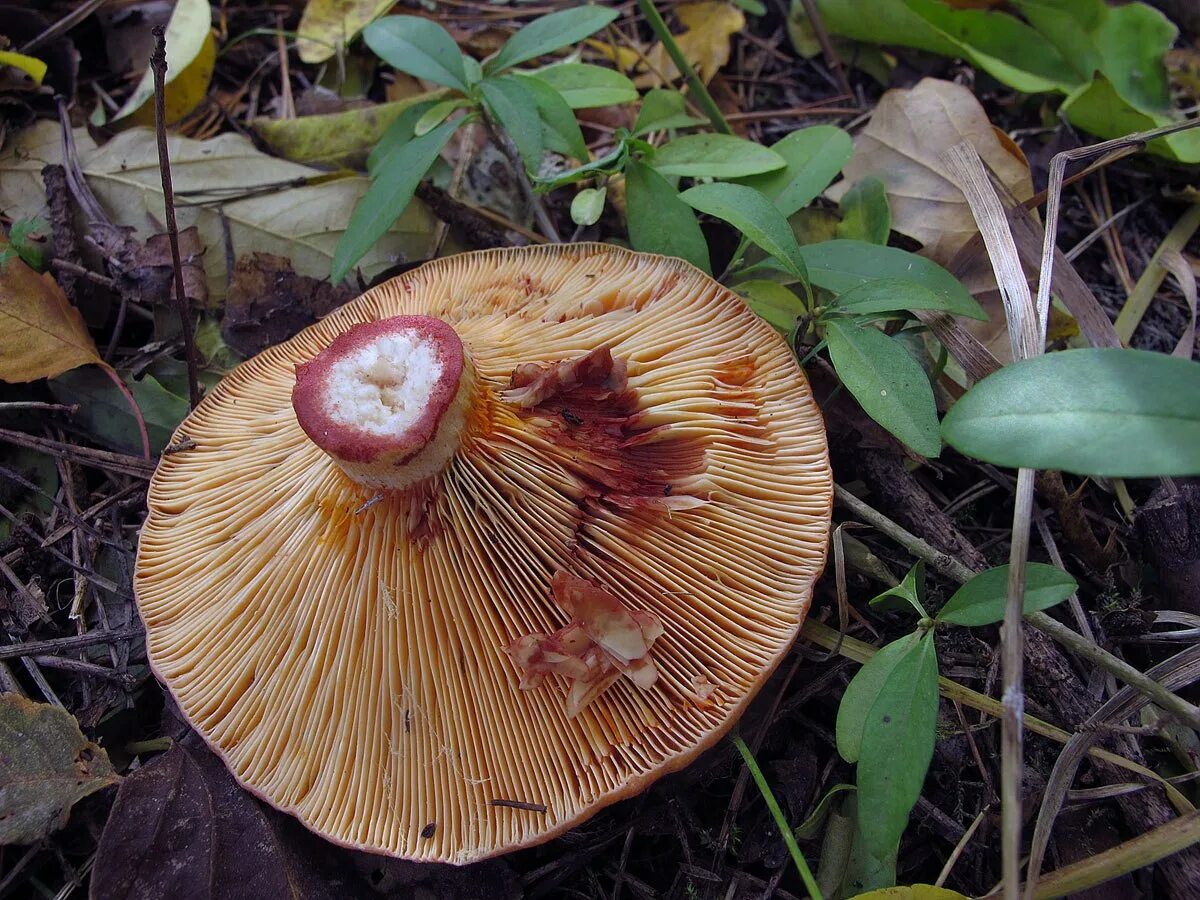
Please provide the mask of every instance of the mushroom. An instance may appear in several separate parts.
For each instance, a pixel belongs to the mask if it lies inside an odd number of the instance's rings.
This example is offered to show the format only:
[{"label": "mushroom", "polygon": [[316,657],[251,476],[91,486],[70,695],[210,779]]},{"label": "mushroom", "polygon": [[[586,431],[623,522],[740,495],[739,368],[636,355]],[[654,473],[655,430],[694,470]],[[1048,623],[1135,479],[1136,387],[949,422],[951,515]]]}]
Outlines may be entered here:
[{"label": "mushroom", "polygon": [[827,548],[833,490],[823,422],[803,374],[785,341],[728,290],[682,261],[595,243],[478,252],[436,260],[372,289],[290,340],[245,362],[228,375],[181,425],[151,484],[134,579],[152,665],[190,721],[248,790],[338,844],[418,860],[465,863],[545,841],[693,759],[727,732],[791,646],[802,624]]}]

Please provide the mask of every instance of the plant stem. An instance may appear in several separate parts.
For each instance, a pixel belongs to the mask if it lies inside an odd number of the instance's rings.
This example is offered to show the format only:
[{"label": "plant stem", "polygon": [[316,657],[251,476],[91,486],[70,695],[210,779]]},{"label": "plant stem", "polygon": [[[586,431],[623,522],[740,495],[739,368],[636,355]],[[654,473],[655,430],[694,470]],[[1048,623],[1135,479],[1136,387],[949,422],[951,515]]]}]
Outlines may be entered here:
[{"label": "plant stem", "polygon": [[508,136],[492,119],[485,111],[483,121],[487,130],[493,141],[506,157],[514,171],[523,197],[529,205],[543,235],[552,243],[562,243],[562,239],[540,199],[535,193],[529,180],[524,164]]},{"label": "plant stem", "polygon": [[[1200,709],[1187,702],[1130,665],[1044,613],[1035,612],[1024,615],[1024,621],[1106,672],[1142,691],[1160,707],[1173,713],[1190,723],[1200,722]],[[842,487],[835,485],[835,498],[857,517],[879,530],[944,576],[961,584],[971,579],[976,573],[959,561],[922,540]]]},{"label": "plant stem", "polygon": [[719,108],[704,84],[682,52],[662,17],[651,0],[637,0],[637,4],[654,33],[661,41],[666,51],[681,74],[685,77],[697,103],[708,118],[715,131],[725,134],[733,134],[732,130]]},{"label": "plant stem", "polygon": [[796,841],[795,836],[752,753],[740,735],[735,733],[731,738],[741,755],[764,799],[786,846],[812,900],[823,900],[823,894],[818,886]]},{"label": "plant stem", "polygon": [[155,117],[160,171],[163,190],[167,230],[172,256],[176,301],[184,343],[188,374],[190,405],[194,409],[201,400],[198,377],[198,361],[192,325],[190,305],[183,279],[169,159],[165,127],[165,76],[167,67],[166,56],[165,28],[160,25],[153,29],[156,45],[151,58],[151,67],[154,79]]},{"label": "plant stem", "polygon": [[1000,629],[1003,683],[1002,701],[1004,712],[1001,721],[1001,809],[1002,871],[1005,900],[1019,900],[1021,888],[1021,839],[1023,819],[1021,797],[1024,739],[1023,720],[1024,634],[1022,626],[1023,603],[1035,480],[1035,470],[1023,468],[1018,471],[1015,497],[1005,613]]}]

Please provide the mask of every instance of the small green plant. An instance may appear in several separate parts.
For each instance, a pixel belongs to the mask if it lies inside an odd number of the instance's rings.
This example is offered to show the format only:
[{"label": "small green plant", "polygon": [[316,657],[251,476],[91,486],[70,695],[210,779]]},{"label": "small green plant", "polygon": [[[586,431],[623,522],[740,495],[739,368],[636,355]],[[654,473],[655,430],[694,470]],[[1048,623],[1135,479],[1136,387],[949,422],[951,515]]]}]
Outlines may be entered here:
[{"label": "small green plant", "polygon": [[[936,615],[931,616],[924,606],[924,563],[917,563],[901,583],[871,600],[872,607],[912,610],[919,618],[914,631],[882,647],[850,681],[839,705],[836,727],[837,751],[848,762],[857,764],[858,805],[866,813],[858,817],[858,830],[867,851],[880,860],[894,854],[920,792],[933,752],[936,735],[939,673],[933,634],[939,626],[953,625],[975,627],[994,624],[1003,620],[1010,566],[1004,565],[982,572],[959,588]],[[1029,562],[1025,572],[1024,613],[1029,613],[1052,607],[1069,597],[1078,587],[1070,575],[1055,566]]]},{"label": "small green plant", "polygon": [[[389,16],[367,26],[363,37],[373,52],[396,69],[447,88],[446,95],[410,106],[390,127],[367,161],[373,182],[356,209],[334,254],[331,279],[340,282],[407,207],[416,189],[454,132],[464,124],[482,119],[492,128],[502,130],[528,172],[538,172],[546,148],[586,163],[589,156],[572,108],[623,102],[636,98],[635,86],[619,72],[580,63],[567,63],[537,72],[513,72],[518,65],[576,43],[613,21],[619,12],[597,6],[584,6],[552,13],[527,24],[482,64],[460,51],[451,35],[433,20],[412,16]],[[461,109],[465,114],[455,120],[449,118]]]},{"label": "small green plant", "polygon": [[22,218],[16,220],[11,227],[8,237],[8,245],[0,253],[0,267],[4,266],[11,258],[18,257],[35,270],[41,271],[44,263],[43,240],[42,234],[49,226],[43,218]]}]

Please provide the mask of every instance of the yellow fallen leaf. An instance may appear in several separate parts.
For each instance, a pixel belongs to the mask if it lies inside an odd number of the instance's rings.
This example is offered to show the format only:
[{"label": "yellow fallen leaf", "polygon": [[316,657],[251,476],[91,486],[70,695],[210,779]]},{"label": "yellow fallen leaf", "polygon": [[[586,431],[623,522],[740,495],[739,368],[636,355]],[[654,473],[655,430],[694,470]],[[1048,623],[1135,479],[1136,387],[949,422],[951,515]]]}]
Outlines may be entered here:
[{"label": "yellow fallen leaf", "polygon": [[0,51],[0,66],[11,66],[25,72],[39,86],[43,80],[48,68],[47,64],[41,60],[24,54],[10,51]]},{"label": "yellow fallen leaf", "polygon": [[627,47],[619,47],[607,42],[592,39],[588,39],[584,43],[589,47],[598,51],[607,59],[616,64],[619,70],[626,74],[635,73],[641,63],[641,58],[636,51]]},{"label": "yellow fallen leaf", "polygon": [[[71,305],[59,285],[48,275],[38,274],[18,257],[12,256],[0,265],[0,380],[12,383],[26,382],[51,377],[85,364],[103,364],[96,347],[78,310]],[[8,244],[0,239],[0,250]]]},{"label": "yellow fallen leaf", "polygon": [[297,48],[300,59],[306,63],[320,63],[332,57],[339,46],[344,47],[369,24],[389,10],[394,4],[394,0],[309,0],[302,15],[298,30]]},{"label": "yellow fallen leaf", "polygon": [[[179,121],[199,105],[206,96],[215,65],[216,45],[211,33],[212,13],[208,0],[178,0],[168,24],[165,37],[166,41],[167,71],[165,75],[164,110],[167,123]],[[130,123],[141,125],[154,125],[153,97],[154,93],[153,73],[148,64],[142,78],[113,121],[129,118]]]},{"label": "yellow fallen leaf", "polygon": [[874,175],[885,182],[895,230],[923,243],[922,253],[944,266],[977,231],[975,220],[958,186],[947,175],[942,156],[950,147],[968,140],[983,160],[1019,201],[1032,197],[1033,189],[1027,163],[998,138],[981,105],[966,87],[927,77],[911,89],[894,89],[884,93],[867,125],[855,139],[854,155],[844,169],[845,178],[826,193],[831,199],[838,200],[861,178]]},{"label": "yellow fallen leaf", "polygon": [[917,884],[910,886],[899,886],[880,889],[857,895],[850,900],[969,900],[966,896],[956,891],[926,884]]},{"label": "yellow fallen leaf", "polygon": [[[675,7],[675,14],[684,31],[674,37],[685,59],[693,65],[703,82],[708,83],[729,60],[731,51],[731,37],[745,26],[744,13],[730,2],[707,2],[686,3]],[[671,81],[678,79],[680,74],[662,44],[658,42],[646,55],[654,68],[634,81],[640,87],[662,86],[662,82],[655,70]]]}]

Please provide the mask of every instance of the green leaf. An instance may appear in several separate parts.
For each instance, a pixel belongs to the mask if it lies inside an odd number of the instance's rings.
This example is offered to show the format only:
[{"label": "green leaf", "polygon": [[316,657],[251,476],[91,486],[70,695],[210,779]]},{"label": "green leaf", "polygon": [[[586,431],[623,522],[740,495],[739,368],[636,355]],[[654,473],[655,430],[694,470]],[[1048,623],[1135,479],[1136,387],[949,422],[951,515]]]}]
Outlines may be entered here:
[{"label": "green leaf", "polygon": [[570,212],[572,220],[575,224],[582,226],[589,226],[598,221],[603,212],[606,194],[606,188],[587,188],[579,192],[572,201]]},{"label": "green leaf", "polygon": [[682,200],[698,210],[728,222],[740,231],[744,236],[780,261],[788,271],[803,282],[808,283],[808,276],[804,260],[791,229],[784,217],[768,198],[756,190],[742,185],[725,183],[713,183],[696,186],[679,195]]},{"label": "green leaf", "polygon": [[830,358],[839,377],[867,414],[914,451],[926,457],[937,457],[941,451],[936,407],[929,379],[919,362],[901,345],[876,328],[862,327],[850,320],[832,319],[824,323]]},{"label": "green leaf", "polygon": [[1003,467],[1059,470],[1088,475],[1123,478],[1200,475],[1200,363],[1137,349],[1071,349],[1011,364],[982,380],[964,394],[945,417],[942,434],[947,442],[962,453]]},{"label": "green leaf", "polygon": [[886,245],[891,231],[891,214],[884,182],[876,176],[868,176],[858,180],[843,197],[840,203],[842,220],[837,227],[838,238],[859,240],[878,245]]},{"label": "green leaf", "polygon": [[895,847],[907,824],[909,815],[919,796],[934,750],[938,703],[938,669],[932,631],[919,637],[915,646],[895,664],[865,718],[857,769],[858,803],[865,814],[859,818],[859,828],[867,850],[877,857],[884,856]]},{"label": "green leaf", "polygon": [[32,844],[66,825],[73,805],[83,798],[120,780],[103,748],[85,738],[76,719],[62,707],[32,702],[13,691],[0,694],[0,846]]},{"label": "green leaf", "polygon": [[[126,399],[107,376],[98,367],[86,366],[63,374],[46,382],[58,402],[79,404],[81,410],[72,417],[72,423],[104,446],[128,453],[142,454],[142,447],[136,422]],[[158,453],[169,444],[174,431],[189,412],[189,403],[185,397],[172,393],[150,374],[139,380],[123,377],[136,401],[145,421],[152,453]]]},{"label": "green leaf", "polygon": [[734,136],[716,133],[687,135],[675,139],[657,149],[649,160],[650,165],[665,176],[729,178],[756,174],[782,168],[787,164],[784,158],[766,147]]},{"label": "green leaf", "polygon": [[1034,29],[1007,13],[984,10],[955,10],[937,0],[905,0],[908,6],[956,47],[959,54],[1004,83],[1024,93],[1035,93],[1054,90],[1068,91],[1079,82],[1080,75],[1061,54],[1055,45]]},{"label": "green leaf", "polygon": [[785,286],[766,280],[752,280],[738,284],[736,289],[754,312],[774,327],[786,333],[795,329],[797,319],[806,312],[805,301]]},{"label": "green leaf", "polygon": [[919,633],[913,632],[884,646],[869,659],[847,685],[838,708],[835,729],[836,746],[839,753],[848,763],[855,763],[859,761],[867,718],[879,695],[891,677],[898,664],[917,647],[920,637]]},{"label": "green leaf", "polygon": [[783,157],[786,162],[786,168],[737,180],[740,184],[755,188],[772,200],[783,215],[788,217],[811,202],[824,191],[851,157],[853,150],[852,140],[848,134],[835,126],[822,125],[802,129],[792,132],[771,146],[771,150]]},{"label": "green leaf", "polygon": [[833,311],[856,315],[876,315],[881,313],[927,309],[955,312],[949,305],[946,297],[933,291],[918,282],[892,278],[882,278],[862,283],[836,296],[831,307]]},{"label": "green leaf", "polygon": [[465,98],[457,98],[439,102],[428,108],[420,117],[413,126],[413,136],[423,136],[446,120],[455,110],[471,105],[471,101]]},{"label": "green leaf", "polygon": [[438,101],[429,100],[416,104],[406,109],[391,123],[369,155],[367,161],[367,171],[373,178],[387,156],[413,139],[417,124],[430,109],[437,105]]},{"label": "green leaf", "polygon": [[[1176,116],[1144,113],[1124,102],[1111,82],[1098,73],[1091,82],[1075,91],[1064,100],[1059,110],[1073,124],[1082,129],[1105,138],[1115,138],[1168,125],[1179,120]],[[1152,140],[1145,146],[1149,152],[1187,164],[1200,164],[1200,129],[1192,129]]]},{"label": "green leaf", "polygon": [[582,63],[562,63],[529,73],[521,73],[542,81],[558,92],[572,109],[580,109],[623,104],[635,101],[639,95],[632,81],[620,72],[599,66]]},{"label": "green leaf", "polygon": [[910,607],[922,618],[929,617],[922,603],[925,591],[925,561],[918,561],[909,571],[901,583],[884,591],[869,601],[871,607],[893,610]]},{"label": "green leaf", "polygon": [[962,284],[950,273],[932,261],[900,249],[875,245],[859,241],[838,239],[800,247],[800,253],[806,263],[811,283],[839,295],[867,282],[883,278],[919,283],[943,298],[945,306],[939,307],[955,314],[986,321],[987,315]]},{"label": "green leaf", "polygon": [[668,89],[653,89],[644,96],[633,131],[633,136],[640,136],[653,131],[684,128],[704,124],[706,120],[693,117],[686,112],[686,103],[683,94],[677,91]]},{"label": "green leaf", "polygon": [[707,242],[692,210],[664,177],[643,163],[631,158],[626,165],[626,209],[630,243],[636,250],[683,258],[705,272],[711,272]]},{"label": "green leaf", "polygon": [[343,281],[355,265],[371,247],[392,225],[408,205],[418,185],[458,126],[458,122],[447,122],[428,133],[396,148],[379,165],[374,181],[355,209],[333,255],[331,279],[335,284]]},{"label": "green leaf", "polygon": [[389,16],[372,23],[363,32],[364,40],[372,51],[391,66],[412,76],[466,92],[469,88],[467,73],[462,54],[451,35],[440,25],[430,19],[411,16]]},{"label": "green leaf", "polygon": [[554,51],[560,48],[580,41],[612,22],[619,14],[618,10],[594,6],[582,6],[545,15],[521,27],[484,66],[485,73],[491,74]]},{"label": "green leaf", "polygon": [[[965,626],[976,627],[1001,622],[1004,618],[1007,600],[1010,565],[1002,565],[987,570],[975,576],[955,592],[935,618],[939,621]],[[1077,583],[1068,573],[1053,565],[1030,562],[1026,564],[1023,610],[1025,614],[1049,608],[1069,598],[1077,588]]]},{"label": "green leaf", "polygon": [[496,78],[487,78],[479,84],[479,90],[490,113],[513,141],[527,170],[531,172],[539,171],[544,150],[543,130],[536,97],[524,80],[513,76],[503,76]]},{"label": "green leaf", "polygon": [[571,108],[557,91],[537,79],[521,78],[515,80],[530,93],[535,102],[537,113],[543,124],[543,140],[545,147],[553,151],[586,163],[590,158],[580,127]]}]

